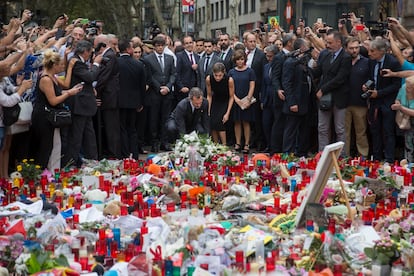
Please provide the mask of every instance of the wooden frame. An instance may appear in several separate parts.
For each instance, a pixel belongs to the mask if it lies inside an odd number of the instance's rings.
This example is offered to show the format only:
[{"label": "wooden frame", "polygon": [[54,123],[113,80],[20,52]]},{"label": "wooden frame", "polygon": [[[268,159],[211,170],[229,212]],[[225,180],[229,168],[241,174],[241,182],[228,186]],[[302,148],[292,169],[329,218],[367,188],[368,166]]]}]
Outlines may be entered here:
[{"label": "wooden frame", "polygon": [[326,146],[323,151],[314,174],[312,181],[309,185],[307,193],[300,206],[296,218],[296,226],[303,226],[304,224],[303,217],[305,213],[305,208],[308,203],[318,203],[321,197],[327,182],[332,173],[334,167],[338,177],[345,200],[348,211],[348,218],[351,219],[351,210],[341,174],[340,168],[338,164],[338,158],[344,145],[344,142],[338,142]]}]

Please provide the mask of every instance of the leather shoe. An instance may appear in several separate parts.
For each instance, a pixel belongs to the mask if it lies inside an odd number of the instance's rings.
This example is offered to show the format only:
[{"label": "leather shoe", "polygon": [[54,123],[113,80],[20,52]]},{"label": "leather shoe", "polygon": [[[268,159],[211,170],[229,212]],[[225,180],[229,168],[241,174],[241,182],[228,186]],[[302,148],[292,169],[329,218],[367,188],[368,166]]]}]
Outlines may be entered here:
[{"label": "leather shoe", "polygon": [[156,153],[160,152],[159,151],[159,148],[157,144],[153,144],[151,148],[151,152]]},{"label": "leather shoe", "polygon": [[166,151],[171,151],[172,150],[170,146],[167,144],[162,144],[160,147],[161,150]]},{"label": "leather shoe", "polygon": [[143,148],[139,148],[139,154],[148,154],[148,151],[144,150]]}]

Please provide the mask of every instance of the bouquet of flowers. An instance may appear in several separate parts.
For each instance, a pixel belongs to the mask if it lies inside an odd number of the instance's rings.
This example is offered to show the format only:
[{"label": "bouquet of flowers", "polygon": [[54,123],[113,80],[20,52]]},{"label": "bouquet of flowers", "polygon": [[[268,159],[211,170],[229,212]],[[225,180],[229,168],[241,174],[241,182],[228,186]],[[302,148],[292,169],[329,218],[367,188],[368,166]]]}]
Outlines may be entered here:
[{"label": "bouquet of flowers", "polygon": [[234,153],[230,151],[228,151],[223,154],[218,155],[217,161],[219,165],[223,166],[227,166],[231,167],[234,166],[239,165],[241,160],[239,156]]},{"label": "bouquet of flowers", "polygon": [[0,236],[0,266],[3,267],[7,268],[10,273],[14,273],[15,263],[16,259],[22,254],[24,248],[23,245],[23,240],[18,238],[14,236]]},{"label": "bouquet of flowers", "polygon": [[183,135],[180,139],[177,139],[174,147],[173,154],[175,158],[179,158],[183,160],[183,164],[187,164],[189,154],[191,150],[195,149],[200,155],[204,160],[209,160],[215,155],[224,153],[226,150],[226,146],[221,145],[214,143],[208,135],[198,135],[195,131],[191,133]]},{"label": "bouquet of flowers", "polygon": [[397,245],[395,243],[389,236],[386,236],[381,239],[376,241],[374,241],[374,247],[370,248],[371,247],[368,247],[364,249],[364,253],[371,259],[375,262],[382,265],[388,265],[390,264],[398,258],[399,258],[399,253],[397,249]]},{"label": "bouquet of flowers", "polygon": [[42,171],[40,166],[34,163],[34,159],[23,159],[21,163],[17,165],[17,170],[25,180],[36,180],[40,179],[40,174],[41,176]]}]

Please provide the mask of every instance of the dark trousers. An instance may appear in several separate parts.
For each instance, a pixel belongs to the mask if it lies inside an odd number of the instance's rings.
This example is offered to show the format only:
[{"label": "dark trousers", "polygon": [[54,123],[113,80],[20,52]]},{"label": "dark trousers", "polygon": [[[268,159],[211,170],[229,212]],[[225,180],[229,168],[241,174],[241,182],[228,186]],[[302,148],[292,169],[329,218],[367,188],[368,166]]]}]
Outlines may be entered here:
[{"label": "dark trousers", "polygon": [[368,119],[372,140],[372,148],[373,158],[376,160],[382,160],[384,155],[385,161],[393,163],[395,159],[395,143],[396,145],[395,130],[396,127],[395,122],[395,111],[391,110],[391,108],[386,106],[371,106],[368,111]]},{"label": "dark trousers", "polygon": [[[50,155],[52,151],[53,145],[54,129],[51,124],[47,122],[45,118],[43,119],[40,118],[38,119],[35,118],[32,122],[31,130],[32,132],[32,143],[31,145],[33,153],[33,157],[38,165],[39,165],[43,168],[47,168],[49,160]],[[46,114],[42,114],[42,115],[46,117]]]},{"label": "dark trousers", "polygon": [[285,114],[282,113],[282,108],[283,107],[279,106],[273,109],[273,114],[274,118],[271,130],[271,141],[270,145],[271,153],[281,153],[282,151],[283,141],[283,137],[285,121]]},{"label": "dark trousers", "polygon": [[265,145],[266,148],[270,149],[271,141],[271,132],[274,119],[274,114],[272,106],[265,106],[262,111],[262,122],[263,132],[265,139],[266,144]]},{"label": "dark trousers", "polygon": [[138,136],[136,126],[137,118],[137,114],[136,109],[120,109],[119,113],[120,115],[121,142],[121,152],[122,158],[127,158],[132,154],[133,159],[138,159]]},{"label": "dark trousers", "polygon": [[104,150],[106,153],[107,157],[114,158],[121,158],[121,149],[120,126],[120,122],[119,109],[101,109],[101,114],[103,127],[104,137],[106,142],[106,146]]},{"label": "dark trousers", "polygon": [[284,153],[293,153],[297,156],[301,157],[303,156],[307,156],[309,136],[308,135],[307,120],[306,115],[285,115],[285,122],[283,138],[283,147],[282,149]]},{"label": "dark trousers", "polygon": [[72,124],[69,129],[68,134],[67,140],[68,144],[67,147],[67,151],[63,156],[62,166],[75,162],[77,165],[80,157],[81,149],[82,149],[83,156],[87,159],[93,159],[97,161],[98,157],[95,132],[93,125],[92,117],[76,115],[72,114]]},{"label": "dark trousers", "polygon": [[164,144],[168,142],[168,138],[166,134],[165,125],[168,118],[171,112],[173,100],[170,96],[153,95],[152,99],[150,112],[149,116],[150,124],[151,139],[152,144],[157,144],[160,142]]},{"label": "dark trousers", "polygon": [[257,150],[263,150],[266,142],[265,141],[263,129],[262,124],[262,111],[260,107],[260,102],[256,102],[251,108],[255,109],[254,110],[255,116],[255,122],[253,123],[252,130],[252,140],[251,144],[255,144]]}]

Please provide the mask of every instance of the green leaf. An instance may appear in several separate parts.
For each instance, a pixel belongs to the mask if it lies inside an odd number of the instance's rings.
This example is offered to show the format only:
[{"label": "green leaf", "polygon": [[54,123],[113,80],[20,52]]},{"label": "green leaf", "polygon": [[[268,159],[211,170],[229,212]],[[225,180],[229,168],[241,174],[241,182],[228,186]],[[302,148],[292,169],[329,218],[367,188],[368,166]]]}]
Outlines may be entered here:
[{"label": "green leaf", "polygon": [[66,257],[62,254],[59,255],[59,256],[55,258],[55,261],[58,266],[70,267],[68,266],[70,266],[68,261]]},{"label": "green leaf", "polygon": [[375,259],[376,257],[376,252],[373,248],[369,247],[365,247],[367,248],[364,248],[364,252],[366,256],[372,259]]},{"label": "green leaf", "polygon": [[379,253],[376,259],[380,264],[389,264],[390,262],[390,256],[389,258],[386,254],[382,253]]},{"label": "green leaf", "polygon": [[33,274],[38,272],[41,271],[41,267],[38,261],[35,253],[31,253],[30,257],[26,262],[26,263],[28,270],[29,274]]}]

